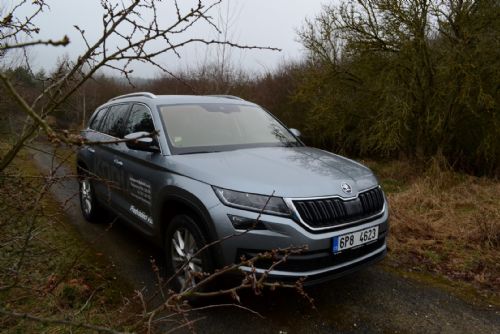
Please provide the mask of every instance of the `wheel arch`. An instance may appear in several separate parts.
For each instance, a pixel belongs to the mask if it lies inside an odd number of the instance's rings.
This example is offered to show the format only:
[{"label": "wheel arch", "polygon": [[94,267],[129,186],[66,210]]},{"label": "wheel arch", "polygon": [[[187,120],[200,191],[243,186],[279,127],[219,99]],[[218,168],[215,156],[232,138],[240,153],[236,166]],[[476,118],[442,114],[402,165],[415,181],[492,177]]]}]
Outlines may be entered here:
[{"label": "wheel arch", "polygon": [[[160,193],[157,208],[153,214],[154,221],[158,223],[156,232],[157,238],[157,243],[162,247],[165,241],[164,239],[166,230],[171,219],[176,216],[182,214],[190,215],[194,219],[198,226],[204,234],[208,243],[214,242],[218,239],[214,223],[205,205],[193,194],[183,189],[173,186],[169,186]],[[218,243],[209,248],[215,265],[218,266],[222,265],[222,250]]]},{"label": "wheel arch", "polygon": [[77,169],[77,175],[80,176],[85,173],[89,173],[89,169],[87,165],[83,160],[79,159],[77,161],[76,171]]}]

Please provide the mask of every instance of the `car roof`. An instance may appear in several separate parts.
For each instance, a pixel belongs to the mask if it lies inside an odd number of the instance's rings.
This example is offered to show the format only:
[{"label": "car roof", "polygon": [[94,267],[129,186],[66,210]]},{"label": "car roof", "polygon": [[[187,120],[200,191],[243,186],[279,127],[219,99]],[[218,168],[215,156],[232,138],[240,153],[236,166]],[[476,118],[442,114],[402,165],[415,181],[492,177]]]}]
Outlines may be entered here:
[{"label": "car roof", "polygon": [[102,106],[105,106],[122,102],[145,102],[149,104],[160,105],[176,104],[219,103],[224,104],[255,105],[255,104],[235,96],[227,95],[156,95],[149,93],[134,93],[116,97],[110,100]]}]

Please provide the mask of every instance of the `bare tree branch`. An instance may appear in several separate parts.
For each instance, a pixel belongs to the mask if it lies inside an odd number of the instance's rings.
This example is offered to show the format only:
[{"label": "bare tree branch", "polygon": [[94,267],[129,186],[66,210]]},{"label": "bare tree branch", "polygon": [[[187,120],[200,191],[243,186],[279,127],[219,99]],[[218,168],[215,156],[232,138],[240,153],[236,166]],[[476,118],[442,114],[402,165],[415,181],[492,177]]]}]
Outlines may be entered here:
[{"label": "bare tree branch", "polygon": [[[194,38],[183,38],[184,34],[195,26],[203,23],[220,32],[210,13],[222,0],[216,1],[206,5],[204,1],[198,1],[192,9],[182,9],[176,1],[172,2],[175,9],[175,20],[166,25],[162,25],[158,0],[128,0],[121,3],[115,3],[110,0],[102,0],[101,5],[104,12],[102,19],[102,34],[95,42],[91,42],[82,28],[75,26],[87,49],[74,61],[67,60],[62,63],[60,69],[61,76],[54,79],[30,104],[15,88],[8,77],[2,74],[0,78],[10,94],[24,111],[44,133],[54,140],[70,143],[66,137],[57,133],[44,119],[53,113],[87,81],[101,69],[110,68],[120,73],[132,84],[130,76],[133,70],[130,68],[134,62],[148,63],[164,72],[173,74],[168,68],[155,59],[166,53],[173,53],[180,57],[179,50],[191,44],[222,45],[234,48],[280,51],[278,48],[263,46],[241,44],[225,40]],[[15,9],[2,22],[14,29],[10,35],[0,36],[0,47],[4,50],[18,48],[24,50],[29,46],[44,45],[58,46],[70,44],[67,37],[60,40],[36,40],[13,44],[7,42],[11,35],[17,37],[21,31],[28,35],[39,32],[32,20],[47,7],[43,1],[36,1],[37,10],[24,21],[15,18]],[[1,172],[17,154],[19,148],[37,132],[27,128],[24,135],[20,136],[17,143],[9,150],[0,163]],[[108,40],[118,40],[113,50],[108,47]],[[24,5],[27,1],[21,1],[18,6]],[[146,16],[150,18],[147,22],[142,18]],[[153,47],[152,43],[162,41]]]},{"label": "bare tree branch", "polygon": [[13,49],[24,48],[34,46],[44,45],[47,46],[67,46],[70,42],[68,37],[64,36],[62,39],[58,40],[40,40],[27,42],[23,43],[13,44],[8,44],[0,45],[0,52]]}]

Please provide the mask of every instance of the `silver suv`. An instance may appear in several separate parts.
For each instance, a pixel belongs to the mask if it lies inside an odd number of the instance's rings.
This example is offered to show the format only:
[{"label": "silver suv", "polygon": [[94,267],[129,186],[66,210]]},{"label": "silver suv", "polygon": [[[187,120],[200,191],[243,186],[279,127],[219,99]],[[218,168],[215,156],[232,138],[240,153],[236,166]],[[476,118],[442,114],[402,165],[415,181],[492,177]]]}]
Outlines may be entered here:
[{"label": "silver suv", "polygon": [[[305,146],[299,138],[299,131],[287,128],[269,113],[257,105],[234,96],[157,96],[150,93],[135,93],[114,98],[96,110],[83,134],[87,140],[101,144],[82,146],[77,155],[82,213],[88,221],[100,221],[102,209],[109,209],[165,250],[167,274],[174,274],[185,262],[190,261],[174,281],[174,288],[181,289],[191,284],[192,272],[209,272],[226,265],[239,262],[242,256],[249,258],[268,250],[307,245],[307,251],[290,257],[270,272],[270,277],[285,280],[307,277],[306,283],[315,283],[348,273],[382,259],[386,253],[386,238],[388,231],[388,208],[384,194],[372,172],[361,164],[325,151]],[[228,238],[193,257],[205,244],[247,231],[239,236]],[[257,265],[257,272],[268,270],[269,264],[261,260]],[[251,268],[240,267],[244,271]]]}]

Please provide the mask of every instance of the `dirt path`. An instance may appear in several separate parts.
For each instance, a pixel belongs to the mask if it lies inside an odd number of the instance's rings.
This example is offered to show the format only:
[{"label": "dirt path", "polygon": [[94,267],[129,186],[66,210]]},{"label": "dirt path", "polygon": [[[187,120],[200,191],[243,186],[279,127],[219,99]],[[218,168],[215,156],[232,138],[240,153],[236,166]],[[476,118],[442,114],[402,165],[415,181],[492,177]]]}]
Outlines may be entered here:
[{"label": "dirt path", "polygon": [[[261,313],[266,319],[261,319],[246,312],[233,309],[221,309],[204,313],[205,319],[198,323],[197,331],[201,333],[380,333],[464,333],[486,334],[500,333],[500,309],[486,305],[475,305],[465,302],[443,290],[407,279],[386,271],[379,265],[350,276],[309,289],[308,293],[315,299],[317,309],[313,310],[305,301],[289,291],[279,291],[261,296],[244,295],[243,300],[245,305]],[[154,281],[149,260],[151,256],[158,256],[158,252],[154,249],[134,231],[120,224],[116,224],[107,232],[105,226],[88,224],[81,216],[77,194],[78,188],[75,178],[66,178],[52,189],[53,196],[65,206],[68,218],[81,234],[84,239],[91,243],[100,252],[107,255],[120,274],[138,289],[144,288],[148,291],[154,291]],[[51,156],[37,151],[33,151],[33,158],[43,173],[48,173],[52,165]],[[58,176],[73,175],[74,171],[64,167],[57,171]]]}]

